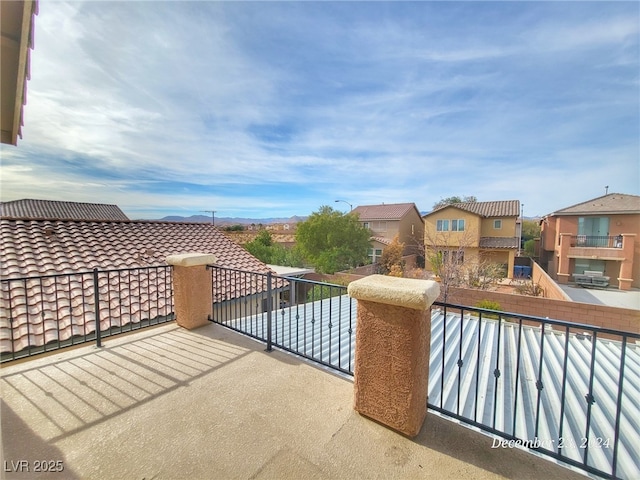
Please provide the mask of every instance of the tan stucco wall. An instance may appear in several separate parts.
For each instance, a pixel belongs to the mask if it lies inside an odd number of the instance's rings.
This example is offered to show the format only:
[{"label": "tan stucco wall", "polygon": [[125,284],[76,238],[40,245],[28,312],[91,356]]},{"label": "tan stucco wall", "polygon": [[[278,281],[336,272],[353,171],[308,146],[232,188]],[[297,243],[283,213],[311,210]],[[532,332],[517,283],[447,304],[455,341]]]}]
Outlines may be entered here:
[{"label": "tan stucco wall", "polygon": [[[640,311],[631,309],[620,308],[554,299],[470,289],[455,288],[451,287],[448,292],[447,299],[448,303],[470,306],[476,306],[480,301],[485,300],[497,301],[500,305],[502,311],[585,324],[636,333],[640,333]],[[437,301],[443,301],[442,294]]]},{"label": "tan stucco wall", "polygon": [[419,247],[423,241],[424,233],[424,222],[422,218],[416,210],[412,209],[407,215],[400,220],[398,229],[400,241],[405,244],[404,254],[407,255],[420,252],[422,250]]},{"label": "tan stucco wall", "polygon": [[[488,218],[482,219],[481,228],[481,237],[509,237],[511,238],[517,236],[516,223],[516,217],[492,217]],[[502,220],[502,229],[494,229],[494,220]]]},{"label": "tan stucco wall", "polygon": [[[454,207],[448,207],[431,214],[425,216],[425,245],[439,245],[452,247],[456,247],[462,245],[466,247],[476,247],[479,245],[481,222],[479,216],[459,209]],[[465,232],[436,232],[437,220],[459,220],[461,219],[465,221]]]}]

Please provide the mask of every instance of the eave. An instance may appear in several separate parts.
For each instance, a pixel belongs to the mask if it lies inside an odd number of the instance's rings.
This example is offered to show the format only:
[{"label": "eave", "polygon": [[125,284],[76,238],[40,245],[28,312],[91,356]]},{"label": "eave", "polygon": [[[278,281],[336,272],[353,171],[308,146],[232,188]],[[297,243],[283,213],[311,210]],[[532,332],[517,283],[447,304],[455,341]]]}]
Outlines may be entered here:
[{"label": "eave", "polygon": [[0,24],[1,70],[0,82],[1,94],[1,105],[0,116],[1,122],[0,141],[6,144],[17,145],[17,139],[22,137],[24,106],[26,102],[26,83],[30,76],[30,51],[33,47],[33,31],[34,17],[37,13],[37,0],[27,0],[23,1],[1,1],[0,6],[1,20]]}]

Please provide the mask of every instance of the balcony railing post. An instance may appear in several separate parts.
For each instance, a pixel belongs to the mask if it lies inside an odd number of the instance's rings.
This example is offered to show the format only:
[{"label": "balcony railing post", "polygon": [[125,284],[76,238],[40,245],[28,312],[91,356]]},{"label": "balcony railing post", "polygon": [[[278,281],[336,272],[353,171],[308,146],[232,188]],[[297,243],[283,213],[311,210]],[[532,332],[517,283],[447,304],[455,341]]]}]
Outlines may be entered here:
[{"label": "balcony railing post", "polygon": [[411,437],[417,436],[421,429],[427,412],[428,375],[430,352],[431,326],[430,306],[440,294],[440,285],[432,281],[391,277],[382,275],[372,275],[350,283],[348,289],[349,295],[358,300],[354,381],[354,409],[360,413]]},{"label": "balcony railing post", "polygon": [[272,351],[272,312],[273,308],[272,287],[272,273],[270,270],[267,274],[267,346],[266,351]]},{"label": "balcony railing post", "polygon": [[189,253],[185,254],[171,255],[166,258],[166,263],[173,266],[173,279],[174,305],[177,324],[182,327],[190,330],[208,324],[212,309],[213,300],[212,293],[213,289],[211,272],[206,269],[207,265],[214,264],[217,258],[213,255],[198,253]]},{"label": "balcony railing post", "polygon": [[101,333],[100,310],[100,295],[99,286],[98,269],[94,267],[93,271],[94,297],[95,319],[95,326],[96,346],[101,348]]}]

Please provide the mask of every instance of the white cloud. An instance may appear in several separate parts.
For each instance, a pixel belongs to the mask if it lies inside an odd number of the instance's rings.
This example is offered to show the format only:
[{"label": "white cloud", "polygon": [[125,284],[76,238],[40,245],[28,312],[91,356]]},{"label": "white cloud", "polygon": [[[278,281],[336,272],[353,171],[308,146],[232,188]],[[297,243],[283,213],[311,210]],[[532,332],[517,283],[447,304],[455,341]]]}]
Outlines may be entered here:
[{"label": "white cloud", "polygon": [[564,185],[567,198],[582,195],[586,184],[607,182],[629,193],[638,193],[637,171],[639,146],[638,7],[630,4],[403,3],[361,3],[108,2],[42,3],[36,22],[36,38],[23,139],[17,151],[3,146],[2,198],[50,197],[120,203],[137,211],[204,209],[258,211],[275,210],[301,214],[345,196],[352,203],[414,201],[425,211],[440,198],[452,195],[477,195],[480,199],[517,198],[545,213],[563,206],[564,197],[549,194]]}]

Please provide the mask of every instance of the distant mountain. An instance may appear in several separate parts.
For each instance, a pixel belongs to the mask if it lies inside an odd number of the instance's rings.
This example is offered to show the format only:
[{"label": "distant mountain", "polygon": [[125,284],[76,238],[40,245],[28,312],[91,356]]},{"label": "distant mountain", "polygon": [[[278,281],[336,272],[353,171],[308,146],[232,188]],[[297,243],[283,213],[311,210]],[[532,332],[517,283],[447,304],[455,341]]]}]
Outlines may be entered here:
[{"label": "distant mountain", "polygon": [[[234,217],[215,217],[215,224],[220,226],[225,225],[235,225],[240,224],[244,225],[257,224],[292,223],[298,223],[304,221],[308,217],[297,216],[293,216],[288,218],[266,218],[258,219]],[[160,219],[161,221],[192,223],[211,223],[213,217],[204,215],[194,215],[189,217],[177,216],[167,216]]]}]

